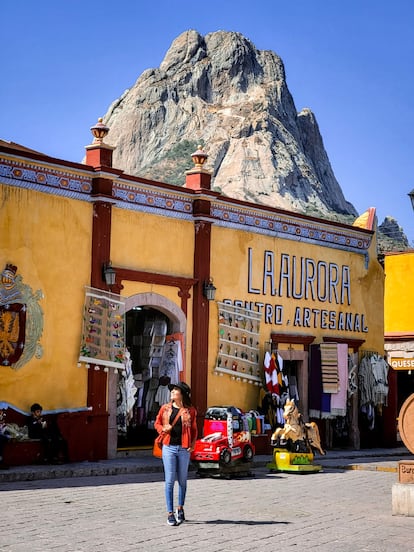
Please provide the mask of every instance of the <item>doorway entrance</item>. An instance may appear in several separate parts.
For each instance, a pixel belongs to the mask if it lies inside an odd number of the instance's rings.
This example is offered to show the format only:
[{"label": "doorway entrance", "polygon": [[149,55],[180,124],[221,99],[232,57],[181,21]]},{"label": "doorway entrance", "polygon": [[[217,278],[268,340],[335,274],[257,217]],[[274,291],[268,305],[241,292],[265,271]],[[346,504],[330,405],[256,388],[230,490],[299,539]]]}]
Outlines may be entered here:
[{"label": "doorway entrance", "polygon": [[[182,359],[182,373],[181,378],[185,380],[186,316],[182,309],[170,299],[156,293],[150,292],[133,295],[127,298],[125,306],[126,318],[126,342],[130,358],[130,369],[126,371],[124,381],[121,380],[124,374],[116,373],[112,370],[108,373],[108,408],[109,412],[108,435],[108,458],[115,458],[119,449],[132,449],[147,448],[152,445],[155,432],[152,418],[145,415],[156,410],[156,405],[151,403],[151,396],[155,400],[154,389],[157,384],[156,395],[161,383],[169,380],[161,380],[162,373],[157,371],[157,356],[162,352],[155,349],[163,348],[162,355],[168,342],[169,356],[168,370],[175,366],[174,356]],[[147,360],[151,359],[151,366],[144,366],[142,360],[145,356],[140,344],[147,340],[144,336],[146,332],[145,325],[152,320],[152,324],[159,320],[152,334],[161,330],[161,335],[166,332],[164,346],[160,345],[161,340],[159,334],[150,347],[153,347]],[[169,397],[168,385],[164,385],[165,399],[167,392]],[[127,403],[124,399],[129,399],[129,409],[124,408]],[[158,395],[157,400],[163,401]],[[128,371],[132,377],[128,377]]]},{"label": "doorway entrance", "polygon": [[126,344],[130,357],[126,374],[118,374],[117,403],[117,414],[118,448],[130,448],[142,446],[149,446],[155,438],[154,422],[161,403],[167,402],[169,397],[168,384],[173,379],[179,378],[178,367],[178,361],[175,365],[177,373],[167,378],[162,376],[162,364],[167,343],[167,338],[171,333],[172,325],[167,315],[150,306],[136,306],[126,313]]},{"label": "doorway entrance", "polygon": [[295,403],[298,407],[299,411],[302,411],[301,394],[299,394],[298,383],[298,371],[299,367],[298,364],[302,364],[295,360],[283,360],[283,372],[285,376],[287,376],[289,383],[289,397],[295,400]]},{"label": "doorway entrance", "polygon": [[305,420],[308,421],[308,357],[308,352],[306,351],[288,350],[280,349],[276,352],[283,360],[283,372],[287,374],[289,383],[289,396],[295,399],[295,403]]}]

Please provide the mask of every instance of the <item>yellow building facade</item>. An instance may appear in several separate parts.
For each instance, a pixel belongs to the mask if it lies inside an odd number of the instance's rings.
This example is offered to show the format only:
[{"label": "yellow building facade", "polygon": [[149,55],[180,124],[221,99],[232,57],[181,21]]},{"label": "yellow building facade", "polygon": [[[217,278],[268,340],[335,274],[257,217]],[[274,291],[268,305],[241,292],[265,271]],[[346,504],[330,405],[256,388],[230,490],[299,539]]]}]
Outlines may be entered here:
[{"label": "yellow building facade", "polygon": [[[8,320],[7,306],[13,299],[10,285],[31,296],[24,331],[13,343],[10,331],[2,336],[16,354],[18,346],[35,352],[21,366],[3,344],[0,371],[0,403],[26,414],[33,402],[41,402],[46,412],[71,415],[73,441],[82,441],[73,457],[96,458],[114,456],[119,445],[119,378],[124,372],[113,363],[86,357],[79,353],[83,335],[92,329],[95,315],[85,310],[85,286],[121,298],[125,327],[124,345],[131,353],[135,389],[147,396],[160,384],[157,356],[151,356],[150,379],[140,367],[149,336],[152,353],[158,349],[154,337],[159,337],[165,350],[166,344],[180,342],[180,378],[190,383],[201,421],[207,406],[231,403],[244,410],[258,409],[264,384],[263,361],[266,352],[278,354],[297,379],[302,411],[306,417],[309,412],[311,346],[326,342],[346,343],[352,354],[366,349],[383,352],[383,270],[377,260],[375,230],[350,226],[223,197],[210,189],[211,176],[199,162],[188,174],[183,188],[130,176],[111,166],[111,148],[98,139],[87,148],[86,165],[55,159],[4,142],[0,146],[0,181],[1,205],[0,260],[3,271],[0,299],[3,321]],[[148,401],[134,409],[135,444],[149,444],[152,437]],[[115,282],[106,284],[104,268],[111,265]],[[205,287],[210,283],[215,289],[215,300],[207,300]],[[42,332],[35,344],[31,322]],[[162,328],[162,335],[156,336],[153,328]]]}]

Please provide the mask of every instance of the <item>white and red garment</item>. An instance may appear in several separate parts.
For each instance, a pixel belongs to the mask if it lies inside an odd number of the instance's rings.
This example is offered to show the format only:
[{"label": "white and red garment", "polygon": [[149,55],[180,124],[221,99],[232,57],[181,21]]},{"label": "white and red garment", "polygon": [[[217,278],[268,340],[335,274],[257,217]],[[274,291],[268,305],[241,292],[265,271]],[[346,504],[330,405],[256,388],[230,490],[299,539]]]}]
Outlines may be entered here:
[{"label": "white and red garment", "polygon": [[272,353],[266,352],[264,360],[264,367],[265,379],[266,387],[268,391],[274,394],[280,395],[280,391],[278,379],[278,372],[277,361],[276,356]]}]

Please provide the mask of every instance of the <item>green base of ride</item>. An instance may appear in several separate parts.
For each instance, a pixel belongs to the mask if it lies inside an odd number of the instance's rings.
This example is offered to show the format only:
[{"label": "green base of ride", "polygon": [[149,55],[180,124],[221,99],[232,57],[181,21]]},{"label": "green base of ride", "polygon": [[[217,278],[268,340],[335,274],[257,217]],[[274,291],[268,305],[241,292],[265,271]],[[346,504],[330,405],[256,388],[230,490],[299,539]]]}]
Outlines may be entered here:
[{"label": "green base of ride", "polygon": [[322,470],[322,466],[313,464],[314,457],[313,453],[301,453],[289,452],[285,450],[275,449],[273,455],[273,462],[267,464],[267,466],[271,471],[301,473],[316,473]]}]

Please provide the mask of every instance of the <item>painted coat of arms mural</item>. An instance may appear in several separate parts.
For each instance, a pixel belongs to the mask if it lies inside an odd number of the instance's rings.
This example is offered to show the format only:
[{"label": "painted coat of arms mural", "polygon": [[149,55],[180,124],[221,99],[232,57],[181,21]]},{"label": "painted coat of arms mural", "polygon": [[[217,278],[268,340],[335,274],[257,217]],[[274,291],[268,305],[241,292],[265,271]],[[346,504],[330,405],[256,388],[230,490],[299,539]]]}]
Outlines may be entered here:
[{"label": "painted coat of arms mural", "polygon": [[44,297],[40,289],[34,293],[30,287],[23,283],[21,275],[17,275],[17,267],[8,262],[2,272],[0,279],[0,365],[7,366],[18,369],[28,362],[32,357],[41,358],[43,354],[43,350],[40,341],[43,329],[43,312],[38,301]]}]

